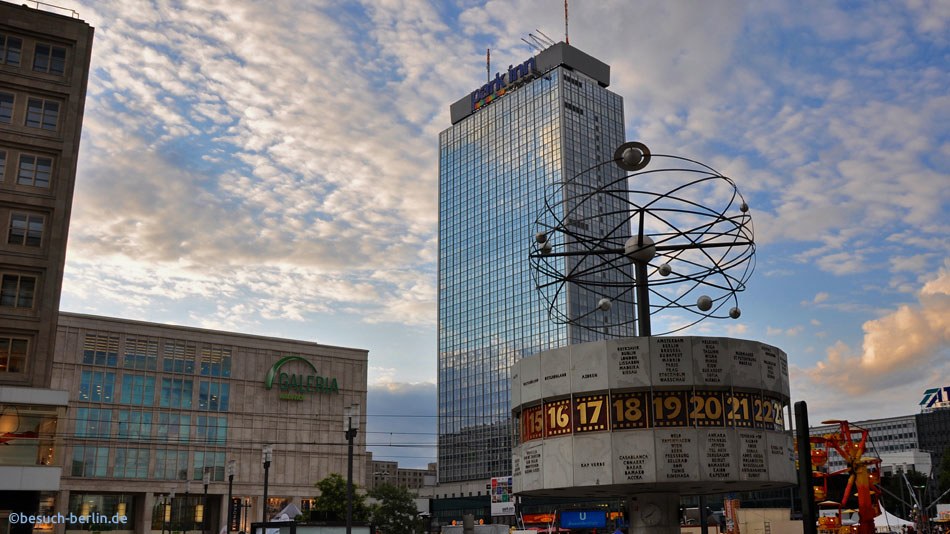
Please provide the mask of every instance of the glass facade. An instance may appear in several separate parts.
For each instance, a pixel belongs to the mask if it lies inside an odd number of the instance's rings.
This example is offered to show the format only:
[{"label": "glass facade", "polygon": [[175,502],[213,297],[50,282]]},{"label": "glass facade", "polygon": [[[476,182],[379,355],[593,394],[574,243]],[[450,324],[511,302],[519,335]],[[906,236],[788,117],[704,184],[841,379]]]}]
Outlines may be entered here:
[{"label": "glass facade", "polygon": [[[546,303],[536,286],[528,258],[547,195],[580,173],[585,187],[616,179],[621,171],[613,165],[595,166],[613,158],[613,152],[624,140],[622,99],[579,71],[558,66],[499,97],[440,134],[438,379],[439,441],[438,457],[440,483],[511,475],[511,433],[509,397],[509,367],[519,358],[541,351],[602,337],[588,330],[556,324],[548,318]],[[559,300],[573,316],[597,306],[596,298],[571,288],[567,299]],[[611,222],[611,205],[600,205],[603,227],[622,234],[630,231]],[[566,214],[571,210],[569,201],[563,203]],[[634,332],[610,332],[615,335],[630,335]],[[617,309],[610,313],[633,313]]]},{"label": "glass facade", "polygon": [[[210,467],[215,481],[222,481],[231,387],[225,380],[230,377],[232,347],[196,344],[190,341],[108,332],[84,334],[78,397],[73,402],[76,420],[70,467],[67,472],[73,477],[178,480],[201,477],[204,467]],[[113,448],[102,445],[101,441],[115,439],[128,446]],[[193,462],[189,462],[189,447],[197,444],[206,449],[194,453]],[[189,377],[197,374],[223,378],[213,380],[195,380]],[[164,447],[153,452],[150,448],[156,441]],[[214,415],[198,414],[202,412],[218,412]]]}]

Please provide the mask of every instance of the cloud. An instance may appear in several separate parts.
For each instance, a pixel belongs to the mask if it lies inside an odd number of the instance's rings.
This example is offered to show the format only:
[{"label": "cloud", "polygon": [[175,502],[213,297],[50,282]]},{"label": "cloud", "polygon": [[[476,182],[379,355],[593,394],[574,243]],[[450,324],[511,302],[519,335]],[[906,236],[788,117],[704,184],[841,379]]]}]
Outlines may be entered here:
[{"label": "cloud", "polygon": [[803,330],[803,326],[796,326],[784,329],[782,328],[776,328],[769,326],[766,330],[766,335],[771,337],[781,335],[792,337],[799,335]]},{"label": "cloud", "polygon": [[839,401],[848,404],[848,397],[860,398],[868,394],[885,395],[901,394],[905,397],[913,397],[919,393],[914,387],[923,388],[943,380],[950,368],[950,261],[947,261],[936,277],[924,284],[919,291],[917,303],[903,305],[878,318],[865,322],[863,326],[864,337],[862,347],[857,350],[839,341],[827,349],[826,358],[810,368],[796,368],[793,387],[803,393],[806,400],[813,394],[824,408],[828,409]]},{"label": "cloud", "polygon": [[[317,6],[237,4],[158,4],[147,10],[133,3],[101,2],[81,10],[98,31],[85,123],[82,158],[74,203],[66,293],[110,293],[108,288],[93,288],[97,270],[110,272],[123,302],[144,309],[160,295],[178,299],[216,294],[235,309],[241,300],[258,300],[260,317],[300,321],[331,308],[358,310],[366,321],[433,325],[435,294],[431,250],[435,241],[435,146],[418,118],[400,113],[420,106],[397,106],[401,90],[386,90],[377,82],[388,60],[418,62],[385,82],[393,87],[411,89],[425,65],[435,64],[436,46],[427,46],[429,56],[394,50],[388,42],[360,39],[367,22],[354,26],[344,13]],[[413,12],[422,18],[404,35],[433,35],[440,25],[419,8]],[[202,323],[238,326],[255,323],[253,317],[235,321],[219,315]],[[432,120],[445,97],[420,99],[428,108],[426,121]],[[380,38],[395,38],[379,29]],[[137,284],[133,273],[145,274]]]},{"label": "cloud", "polygon": [[[395,325],[434,330],[436,315],[438,133],[449,126],[448,107],[485,78],[485,47],[498,71],[534,53],[518,37],[540,28],[559,41],[563,12],[550,0],[442,3],[420,0],[329,2],[65,1],[97,28],[62,296],[73,310],[270,334],[288,324],[318,339],[343,336],[343,320],[363,326],[346,345],[359,345],[368,332]],[[838,5],[810,0],[801,5],[725,3],[631,5],[621,0],[572,4],[571,43],[612,66],[610,89],[623,97],[628,137],[646,142],[654,151],[698,159],[735,179],[753,212],[762,277],[799,287],[772,300],[793,303],[813,293],[812,308],[843,311],[860,321],[917,291],[950,252],[945,212],[950,190],[943,185],[950,160],[948,74],[940,61],[946,46],[946,7],[938,2]],[[731,336],[766,328],[753,323],[725,323]],[[855,345],[837,321],[822,316],[823,328]],[[389,380],[409,380],[404,366],[386,360]],[[771,324],[803,324],[807,319],[768,318]],[[841,358],[864,354],[844,344]]]}]

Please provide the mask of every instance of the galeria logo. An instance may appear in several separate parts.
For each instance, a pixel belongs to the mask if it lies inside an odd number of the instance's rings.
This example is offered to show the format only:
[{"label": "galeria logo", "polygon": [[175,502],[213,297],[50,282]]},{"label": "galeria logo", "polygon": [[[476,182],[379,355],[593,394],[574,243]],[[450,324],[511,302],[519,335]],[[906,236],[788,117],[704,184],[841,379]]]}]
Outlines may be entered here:
[{"label": "galeria logo", "polygon": [[[287,356],[277,361],[265,375],[265,389],[272,389],[276,379],[280,393],[279,399],[302,401],[305,393],[339,393],[339,389],[337,379],[320,376],[312,362],[300,356]],[[301,362],[312,370],[314,374],[297,374],[281,372],[281,367],[291,362]]]}]

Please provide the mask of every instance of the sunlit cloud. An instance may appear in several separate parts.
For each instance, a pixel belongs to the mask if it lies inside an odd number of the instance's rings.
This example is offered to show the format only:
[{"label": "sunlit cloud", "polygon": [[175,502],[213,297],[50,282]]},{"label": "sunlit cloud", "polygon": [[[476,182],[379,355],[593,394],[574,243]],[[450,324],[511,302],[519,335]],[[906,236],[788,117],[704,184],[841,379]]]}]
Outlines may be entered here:
[{"label": "sunlit cloud", "polygon": [[873,393],[881,395],[889,392],[913,396],[919,392],[912,385],[922,388],[942,379],[950,368],[950,262],[934,278],[922,286],[918,294],[918,303],[901,306],[878,318],[863,323],[864,338],[861,348],[855,348],[839,341],[828,347],[825,358],[812,367],[796,369],[797,388],[826,406],[845,398],[857,398]]}]

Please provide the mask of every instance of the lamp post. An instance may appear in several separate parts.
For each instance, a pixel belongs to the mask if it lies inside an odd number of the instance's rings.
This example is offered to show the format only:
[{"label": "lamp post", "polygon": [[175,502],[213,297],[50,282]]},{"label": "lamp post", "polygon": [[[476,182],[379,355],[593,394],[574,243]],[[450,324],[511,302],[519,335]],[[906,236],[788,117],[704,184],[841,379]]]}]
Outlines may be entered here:
[{"label": "lamp post", "polygon": [[236,461],[232,459],[227,462],[228,484],[227,514],[227,527],[226,525],[227,532],[232,531],[231,526],[233,518],[233,512],[232,507],[233,481],[235,473]]},{"label": "lamp post", "polygon": [[347,465],[347,500],[346,523],[346,534],[352,534],[353,482],[352,484],[353,470],[353,441],[356,435],[359,424],[360,414],[360,404],[354,404],[344,408],[344,429],[348,444]]},{"label": "lamp post", "polygon": [[266,531],[267,513],[268,483],[269,469],[272,461],[273,445],[269,444],[265,444],[262,448],[262,461],[264,469],[264,484],[263,491],[262,514],[262,533]]},{"label": "lamp post", "polygon": [[202,505],[200,522],[202,523],[202,532],[207,532],[207,525],[208,493],[208,489],[211,477],[211,468],[206,466],[203,471],[203,479],[204,492]]}]

